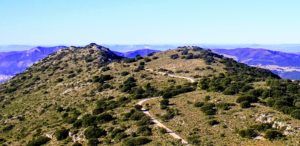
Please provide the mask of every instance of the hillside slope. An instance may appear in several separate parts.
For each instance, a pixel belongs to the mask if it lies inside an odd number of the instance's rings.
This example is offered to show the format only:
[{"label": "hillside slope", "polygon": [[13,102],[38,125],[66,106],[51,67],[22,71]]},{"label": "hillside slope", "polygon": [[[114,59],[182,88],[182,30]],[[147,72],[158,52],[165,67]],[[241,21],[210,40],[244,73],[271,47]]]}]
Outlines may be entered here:
[{"label": "hillside slope", "polygon": [[[283,81],[278,76],[267,70],[248,66],[201,48],[197,47],[179,47],[175,49],[156,53],[143,58],[139,57],[130,59],[121,57],[115,54],[107,48],[93,43],[83,47],[71,47],[58,51],[35,64],[23,73],[19,74],[0,86],[0,144],[13,145],[38,145],[42,144],[53,145],[98,145],[123,145],[127,146],[138,145],[181,145],[182,143],[167,133],[166,129],[157,126],[154,121],[157,120],[183,138],[191,145],[208,144],[220,145],[224,143],[220,139],[225,136],[234,140],[227,140],[227,145],[239,145],[256,141],[254,137],[246,138],[241,138],[238,131],[252,125],[261,123],[256,121],[250,113],[261,114],[269,114],[290,124],[292,132],[285,136],[276,136],[276,142],[267,139],[259,141],[263,144],[299,144],[299,132],[295,131],[300,122],[297,118],[299,102],[295,95],[299,93],[299,85]],[[223,124],[222,118],[232,124],[226,124],[228,129],[236,128],[236,130],[226,130],[225,126],[221,127],[207,126],[207,119],[220,119],[216,122]],[[289,85],[288,91],[277,92],[277,83],[282,83],[282,87]],[[243,100],[242,104],[251,105],[245,109],[238,106],[240,102],[235,100],[240,96]],[[244,115],[248,124],[242,123],[234,117]],[[288,102],[280,102],[280,96],[287,94]],[[220,111],[219,103],[227,103],[222,105],[229,113]],[[144,114],[142,110],[149,112],[155,119],[151,118]],[[144,103],[139,101],[153,97],[157,97]],[[209,132],[208,136],[198,136],[202,132]],[[287,130],[274,128],[280,134]],[[264,131],[255,136],[266,137]],[[216,115],[205,116],[206,112],[212,112]],[[228,131],[222,135],[219,134],[219,130]],[[188,133],[185,129],[194,129],[192,133]],[[187,123],[182,127],[175,124]],[[192,118],[188,115],[200,115]],[[189,79],[196,80],[192,84]],[[273,92],[266,90],[274,88]],[[199,108],[203,104],[205,108]],[[261,106],[264,110],[257,108]],[[207,98],[208,93],[211,97]]]}]

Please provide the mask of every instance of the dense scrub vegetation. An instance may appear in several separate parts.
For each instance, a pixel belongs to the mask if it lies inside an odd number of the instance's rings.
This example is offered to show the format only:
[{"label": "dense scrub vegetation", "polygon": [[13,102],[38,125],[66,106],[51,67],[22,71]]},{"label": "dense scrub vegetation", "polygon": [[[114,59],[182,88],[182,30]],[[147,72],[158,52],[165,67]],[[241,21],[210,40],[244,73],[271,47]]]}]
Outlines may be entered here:
[{"label": "dense scrub vegetation", "polygon": [[[300,101],[299,97],[300,93],[300,87],[299,83],[281,79],[276,75],[267,70],[257,68],[248,66],[237,62],[231,59],[226,58],[222,58],[221,62],[226,65],[227,74],[220,73],[219,76],[207,77],[202,78],[199,82],[198,86],[200,89],[215,92],[222,92],[226,95],[232,95],[239,94],[240,96],[236,102],[241,104],[241,108],[247,108],[251,107],[251,103],[255,103],[260,102],[267,105],[272,107],[286,114],[289,114],[293,117],[299,119],[299,115]],[[254,89],[252,83],[261,81],[265,81],[270,89],[264,88],[258,89]]]}]

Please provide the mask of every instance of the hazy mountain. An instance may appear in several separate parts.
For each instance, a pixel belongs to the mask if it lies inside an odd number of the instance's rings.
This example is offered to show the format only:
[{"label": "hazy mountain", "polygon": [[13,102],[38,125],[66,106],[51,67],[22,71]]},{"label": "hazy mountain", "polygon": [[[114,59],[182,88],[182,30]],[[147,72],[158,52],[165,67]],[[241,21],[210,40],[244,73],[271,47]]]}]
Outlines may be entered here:
[{"label": "hazy mountain", "polygon": [[34,47],[35,46],[27,45],[0,45],[0,52],[5,52],[18,51],[22,51],[27,50]]},{"label": "hazy mountain", "polygon": [[34,63],[38,61],[59,50],[59,49],[66,48],[63,46],[57,46],[53,47],[37,47],[24,51],[0,52],[0,74],[2,77],[0,78],[0,82],[18,73],[23,72],[26,68],[31,66]]},{"label": "hazy mountain", "polygon": [[233,58],[238,61],[253,66],[269,69],[280,75],[282,78],[293,79],[300,79],[300,54],[294,53],[289,53],[264,49],[244,48],[238,48],[236,49],[214,49],[215,52],[220,54],[224,54],[225,56]]},{"label": "hazy mountain", "polygon": [[206,48],[217,49],[228,49],[245,48],[265,48],[269,50],[273,50],[277,51],[286,52],[292,53],[299,52],[300,48],[300,44],[200,44],[199,46]]},{"label": "hazy mountain", "polygon": [[126,52],[138,50],[142,49],[157,50],[164,50],[171,49],[176,47],[176,45],[167,45],[169,44],[163,45],[145,45],[139,44],[141,45],[137,44],[139,45],[103,45],[109,48],[114,51],[121,52]]},{"label": "hazy mountain", "polygon": [[144,57],[152,53],[160,52],[159,50],[143,49],[139,49],[141,50],[130,51],[122,53],[123,52],[114,52],[120,56],[126,57],[129,58],[133,58],[137,56],[138,55],[142,56],[143,57]]}]

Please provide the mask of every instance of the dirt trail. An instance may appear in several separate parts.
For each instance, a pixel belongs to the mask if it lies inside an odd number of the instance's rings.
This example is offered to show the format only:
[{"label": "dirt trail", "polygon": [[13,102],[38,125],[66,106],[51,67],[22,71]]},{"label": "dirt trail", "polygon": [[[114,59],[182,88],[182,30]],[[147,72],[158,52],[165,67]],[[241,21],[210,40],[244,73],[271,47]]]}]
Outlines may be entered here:
[{"label": "dirt trail", "polygon": [[[159,127],[164,128],[168,133],[170,135],[174,138],[176,139],[180,139],[182,143],[183,144],[188,145],[188,142],[185,140],[180,136],[163,124],[152,115],[149,112],[149,111],[144,108],[142,108],[143,113],[150,117],[154,124]],[[185,79],[191,82],[192,83],[196,82],[195,79],[188,77],[180,76],[172,74],[170,74],[162,72],[157,72],[155,73],[159,73],[157,74],[166,75],[174,78],[178,78]],[[158,98],[162,98],[160,97],[151,97],[149,98],[143,99],[138,102],[137,105],[141,105],[142,107],[143,103],[144,103],[150,100],[156,99]],[[150,69],[145,69],[148,71],[153,72],[156,72],[154,71],[155,70]]]}]

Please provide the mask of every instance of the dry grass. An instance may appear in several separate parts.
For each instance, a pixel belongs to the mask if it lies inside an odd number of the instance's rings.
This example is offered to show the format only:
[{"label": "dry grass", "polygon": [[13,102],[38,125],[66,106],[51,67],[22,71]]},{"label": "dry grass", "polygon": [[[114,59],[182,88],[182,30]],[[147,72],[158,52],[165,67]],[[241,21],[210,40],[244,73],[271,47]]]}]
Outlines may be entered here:
[{"label": "dry grass", "polygon": [[[252,125],[258,124],[255,120],[257,115],[260,113],[268,113],[272,112],[277,119],[285,119],[288,123],[292,123],[294,127],[300,126],[299,120],[294,120],[287,116],[263,106],[256,106],[249,109],[241,109],[239,105],[233,106],[229,111],[219,110],[217,115],[213,116],[206,116],[198,107],[194,107],[194,103],[198,101],[204,101],[204,97],[208,95],[213,98],[207,102],[219,103],[223,102],[230,103],[235,103],[236,96],[227,96],[222,94],[203,91],[196,91],[194,92],[188,93],[180,95],[174,98],[170,99],[171,106],[169,107],[178,109],[180,111],[180,115],[169,121],[164,123],[170,128],[178,132],[178,134],[182,136],[186,139],[194,132],[200,135],[200,138],[203,143],[212,143],[215,145],[283,145],[295,145],[299,144],[300,139],[299,134],[287,137],[287,140],[281,141],[255,140],[248,139],[242,138],[237,134],[237,130],[240,129],[247,128]],[[159,99],[158,99],[147,102],[151,105],[150,112],[158,117],[166,112],[160,109],[159,103]],[[213,126],[208,125],[207,122],[212,119],[217,119],[220,123],[219,125]]]}]

